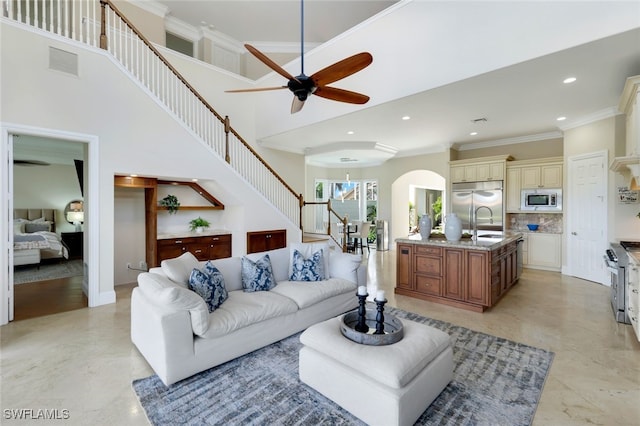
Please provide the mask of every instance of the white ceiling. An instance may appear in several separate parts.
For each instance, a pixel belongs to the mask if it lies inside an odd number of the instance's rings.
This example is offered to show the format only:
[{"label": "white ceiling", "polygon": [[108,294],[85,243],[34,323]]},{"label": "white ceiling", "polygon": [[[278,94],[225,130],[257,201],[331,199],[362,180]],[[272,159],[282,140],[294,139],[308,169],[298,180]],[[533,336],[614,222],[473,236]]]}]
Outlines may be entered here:
[{"label": "white ceiling", "polygon": [[[516,2],[403,0],[398,2],[358,0],[345,1],[305,0],[305,42],[321,46],[305,51],[305,70],[315,71],[361,50],[372,52],[374,63],[365,70],[331,85],[371,95],[369,103],[363,106],[350,105],[311,96],[300,113],[289,115],[292,94],[285,90],[247,94],[223,94],[227,96],[251,96],[255,102],[258,142],[264,146],[306,154],[307,162],[328,167],[343,167],[342,159],[357,160],[348,162],[350,168],[379,164],[389,158],[439,151],[452,147],[461,149],[561,137],[563,129],[616,114],[619,97],[627,77],[640,74],[640,1],[520,1]],[[300,42],[300,2],[296,0],[276,1],[156,0],[171,16],[196,27],[205,25],[242,42],[283,50]],[[277,86],[286,83],[281,76],[271,73],[255,82],[255,87]],[[300,65],[298,59],[282,66],[295,76],[299,73]],[[578,81],[568,86],[561,82],[567,76],[575,76]],[[555,121],[560,115],[568,118],[562,122]],[[472,120],[487,118],[477,124]],[[406,114],[411,120],[400,120]]]},{"label": "white ceiling", "polygon": [[[305,42],[326,44],[305,53],[305,70],[316,70],[347,56],[366,50],[374,55],[374,63],[364,71],[331,85],[371,95],[371,101],[363,106],[352,106],[315,97],[310,97],[300,114],[289,115],[291,94],[285,91],[255,93],[259,141],[263,146],[307,154],[307,162],[330,167],[341,167],[341,159],[359,159],[349,167],[378,164],[393,156],[405,156],[444,150],[452,146],[458,149],[561,137],[563,129],[617,113],[618,100],[627,77],[640,74],[640,2],[592,1],[521,2],[451,1],[343,1],[305,0]],[[300,42],[300,3],[296,0],[286,1],[158,1],[170,9],[172,16],[196,26],[206,24],[240,41],[260,45]],[[256,82],[256,88],[285,84],[281,76],[272,73]],[[297,60],[282,66],[295,76],[300,66]],[[561,81],[574,75],[578,80],[569,86]],[[560,115],[567,118],[562,122],[555,121]],[[406,114],[411,120],[400,120]]]}]

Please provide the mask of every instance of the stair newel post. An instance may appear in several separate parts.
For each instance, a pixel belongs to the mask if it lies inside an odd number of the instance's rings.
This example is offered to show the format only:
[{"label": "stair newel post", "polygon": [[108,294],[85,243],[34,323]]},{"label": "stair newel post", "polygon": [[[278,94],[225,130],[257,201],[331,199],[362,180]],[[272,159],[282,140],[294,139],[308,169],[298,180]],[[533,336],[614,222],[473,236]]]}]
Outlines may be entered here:
[{"label": "stair newel post", "polygon": [[230,164],[229,145],[229,144],[230,122],[229,117],[225,116],[224,122],[225,142],[225,161]]},{"label": "stair newel post", "polygon": [[327,205],[327,216],[329,219],[327,225],[327,235],[331,235],[331,224],[332,220],[331,211],[331,200],[332,199],[328,198]]},{"label": "stair newel post", "polygon": [[102,49],[107,50],[107,46],[106,25],[106,1],[102,0],[100,1],[101,9],[101,25],[99,42],[101,50]]},{"label": "stair newel post", "polygon": [[304,199],[302,194],[301,193],[298,195],[299,205],[299,222],[301,231],[303,231],[303,221],[302,223],[303,217],[303,208],[305,204]]}]

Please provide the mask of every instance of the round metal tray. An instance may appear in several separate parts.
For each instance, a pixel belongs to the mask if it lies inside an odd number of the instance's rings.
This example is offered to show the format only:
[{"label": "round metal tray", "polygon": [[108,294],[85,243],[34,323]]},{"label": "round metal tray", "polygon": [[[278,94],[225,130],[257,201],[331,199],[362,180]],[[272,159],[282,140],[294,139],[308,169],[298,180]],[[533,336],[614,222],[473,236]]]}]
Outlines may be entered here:
[{"label": "round metal tray", "polygon": [[355,330],[358,320],[358,314],[357,310],[343,315],[340,327],[342,334],[347,338],[357,343],[367,345],[380,346],[392,344],[400,341],[403,337],[403,327],[402,322],[392,315],[384,314],[384,334],[374,334],[376,329],[376,320],[377,310],[366,309],[365,321],[370,330],[366,334]]}]

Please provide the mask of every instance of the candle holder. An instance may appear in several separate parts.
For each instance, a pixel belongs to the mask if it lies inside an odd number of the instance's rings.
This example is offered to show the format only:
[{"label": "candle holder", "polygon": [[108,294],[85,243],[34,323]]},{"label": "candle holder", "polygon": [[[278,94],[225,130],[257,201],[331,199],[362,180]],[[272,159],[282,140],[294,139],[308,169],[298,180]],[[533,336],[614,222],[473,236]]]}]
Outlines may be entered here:
[{"label": "candle holder", "polygon": [[358,318],[357,323],[355,327],[355,330],[362,333],[366,333],[369,331],[369,327],[366,323],[366,299],[368,296],[368,294],[361,295],[357,294],[359,301],[358,314]]},{"label": "candle holder", "polygon": [[388,301],[386,300],[379,300],[375,299],[374,302],[375,302],[377,306],[376,323],[376,330],[374,334],[385,334],[384,329],[384,304]]}]

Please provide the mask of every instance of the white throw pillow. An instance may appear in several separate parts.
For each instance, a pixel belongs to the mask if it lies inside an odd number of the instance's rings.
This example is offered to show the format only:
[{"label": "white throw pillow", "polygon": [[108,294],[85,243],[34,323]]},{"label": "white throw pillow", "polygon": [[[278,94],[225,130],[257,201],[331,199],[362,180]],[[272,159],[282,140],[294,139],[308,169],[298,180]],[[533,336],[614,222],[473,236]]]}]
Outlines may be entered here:
[{"label": "white throw pillow", "polygon": [[186,252],[177,258],[162,260],[161,265],[162,271],[173,281],[180,284],[186,288],[189,280],[190,275],[193,269],[200,269],[200,264],[197,258],[191,252]]},{"label": "white throw pillow", "polygon": [[289,261],[289,265],[288,278],[292,275],[293,271],[293,267],[292,265],[294,250],[298,250],[299,253],[306,259],[311,258],[318,250],[322,250],[323,254],[325,277],[328,278],[329,276],[328,271],[330,271],[330,251],[328,243],[292,243],[289,248],[290,248]]},{"label": "white throw pillow", "polygon": [[358,276],[357,271],[362,262],[362,256],[353,254],[337,252],[339,253],[331,253],[331,268],[327,275],[333,278],[341,278],[358,284]]},{"label": "white throw pillow", "polygon": [[208,330],[209,324],[209,312],[206,304],[203,298],[196,293],[188,289],[180,287],[178,284],[168,280],[164,276],[152,273],[141,273],[138,277],[139,288],[147,298],[157,305],[162,306],[174,311],[187,310],[189,311],[191,323],[194,334],[201,336]]},{"label": "white throw pillow", "polygon": [[164,301],[166,306],[172,309],[180,310],[184,309],[189,310],[190,317],[193,333],[199,336],[203,336],[209,328],[209,311],[203,298],[193,291],[179,287],[174,287],[161,291],[160,298]]}]

